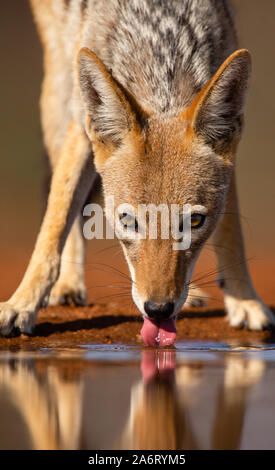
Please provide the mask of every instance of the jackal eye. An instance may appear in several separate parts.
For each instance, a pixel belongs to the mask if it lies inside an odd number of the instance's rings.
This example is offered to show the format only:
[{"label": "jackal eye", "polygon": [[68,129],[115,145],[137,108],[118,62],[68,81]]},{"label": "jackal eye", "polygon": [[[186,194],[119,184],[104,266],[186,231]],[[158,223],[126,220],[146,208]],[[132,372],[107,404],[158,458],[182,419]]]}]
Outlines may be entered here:
[{"label": "jackal eye", "polygon": [[197,229],[201,227],[204,223],[205,219],[205,215],[197,213],[195,213],[191,215],[191,228],[193,229]]},{"label": "jackal eye", "polygon": [[132,215],[125,213],[123,213],[119,215],[119,217],[120,221],[123,227],[123,228],[138,231],[138,224],[136,219]]}]

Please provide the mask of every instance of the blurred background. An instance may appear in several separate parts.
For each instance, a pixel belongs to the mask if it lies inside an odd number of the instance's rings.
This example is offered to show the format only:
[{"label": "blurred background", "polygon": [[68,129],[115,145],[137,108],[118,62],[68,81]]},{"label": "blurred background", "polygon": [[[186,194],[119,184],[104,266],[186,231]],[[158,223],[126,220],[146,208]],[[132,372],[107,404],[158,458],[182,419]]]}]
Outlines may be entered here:
[{"label": "blurred background", "polygon": [[[1,0],[0,5],[0,143],[1,147],[0,170],[0,212],[1,216],[0,235],[0,292],[1,300],[6,299],[12,292],[22,277],[32,250],[41,220],[43,209],[43,174],[46,167],[40,126],[39,107],[39,97],[42,78],[42,52],[27,0]],[[240,209],[247,247],[247,255],[252,273],[258,290],[268,303],[273,303],[273,275],[275,263],[274,241],[275,223],[273,218],[275,197],[274,177],[275,173],[274,144],[275,130],[274,126],[275,106],[275,62],[274,54],[275,32],[275,0],[233,0],[232,4],[235,10],[240,46],[250,49],[253,60],[253,72],[246,114],[246,130],[240,146],[238,160],[238,182],[240,202]],[[126,267],[117,246],[107,246],[107,242],[96,243],[88,242],[88,259],[87,266],[88,286],[92,285],[96,277],[97,283],[103,282],[108,283],[108,274],[101,274],[102,278],[99,282],[99,274],[91,268],[91,260],[107,260],[114,266],[121,266],[126,273]],[[213,256],[210,252],[203,254],[201,262],[205,267],[214,263]],[[96,300],[101,297],[96,291],[90,291],[90,298]]]}]

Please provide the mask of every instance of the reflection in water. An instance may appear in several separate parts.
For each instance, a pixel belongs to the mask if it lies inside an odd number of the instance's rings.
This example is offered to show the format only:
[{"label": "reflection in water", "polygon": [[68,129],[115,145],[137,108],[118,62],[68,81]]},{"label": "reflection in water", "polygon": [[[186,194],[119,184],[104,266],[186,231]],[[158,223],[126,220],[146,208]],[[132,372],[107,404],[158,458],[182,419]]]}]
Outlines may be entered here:
[{"label": "reflection in water", "polygon": [[[236,449],[241,447],[248,396],[254,385],[262,381],[266,363],[262,360],[229,353],[214,361],[207,361],[200,356],[200,360],[181,359],[175,351],[155,350],[143,350],[141,361],[142,378],[137,378],[140,373],[135,363],[105,363],[81,360],[75,361],[63,358],[23,359],[18,354],[16,360],[0,362],[0,448],[67,449],[91,448],[168,449],[198,449],[202,448],[225,449]],[[106,387],[110,389],[112,403],[107,413]],[[130,379],[129,371],[134,371]],[[113,376],[109,372],[115,369]],[[123,399],[127,394],[128,400]],[[249,434],[246,438],[249,443]]]},{"label": "reflection in water", "polygon": [[192,449],[196,448],[195,440],[188,417],[188,412],[179,403],[175,377],[175,367],[176,355],[175,351],[155,350],[147,350],[142,353],[141,367],[143,378],[140,382],[132,387],[131,394],[131,405],[129,421],[122,444],[122,446],[131,449],[157,450],[162,449]]},{"label": "reflection in water", "polygon": [[[143,351],[141,365],[143,380],[132,388],[130,420],[125,439],[128,448],[141,449],[196,449],[200,447],[192,428],[190,403],[196,394],[196,389],[203,386],[207,376],[203,376],[203,364],[179,366],[175,375],[176,352],[172,351],[159,350],[153,351]],[[212,430],[211,449],[238,449],[241,437],[247,396],[250,388],[259,381],[265,368],[263,361],[257,360],[248,361],[240,358],[230,357],[225,363],[224,381],[219,387],[215,416]]]},{"label": "reflection in water", "polygon": [[[9,403],[18,409],[25,423],[31,442],[31,449],[78,449],[80,444],[82,403],[82,393],[83,383],[76,377],[66,377],[66,367],[61,369],[51,366],[44,368],[43,362],[36,367],[33,361],[18,361],[0,364],[0,387],[7,392]],[[0,442],[7,437],[0,423]],[[0,412],[2,415],[1,403],[0,401]],[[13,422],[15,428],[17,423]]]}]

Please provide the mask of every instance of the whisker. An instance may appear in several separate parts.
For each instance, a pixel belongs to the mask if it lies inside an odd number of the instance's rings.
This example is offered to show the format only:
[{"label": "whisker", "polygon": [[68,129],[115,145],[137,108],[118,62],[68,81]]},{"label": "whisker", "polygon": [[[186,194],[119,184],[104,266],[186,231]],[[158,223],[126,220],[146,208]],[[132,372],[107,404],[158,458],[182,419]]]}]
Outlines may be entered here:
[{"label": "whisker", "polygon": [[[195,285],[191,286],[191,282],[189,285],[189,289],[191,288],[196,289],[196,287],[206,287],[206,286],[210,288],[211,287],[219,287],[219,286],[216,281],[209,280],[202,283],[197,283],[196,281]],[[223,279],[225,282],[230,281],[235,281],[242,282],[246,284],[250,283],[249,282],[249,281],[243,279],[231,278],[223,278]]]},{"label": "whisker", "polygon": [[130,297],[131,297],[131,294],[129,293],[115,293],[117,294],[112,294],[104,296],[98,297],[95,299],[95,302],[97,302],[101,300],[104,300],[113,298]]},{"label": "whisker", "polygon": [[117,268],[114,267],[114,266],[106,264],[107,263],[90,263],[93,265],[103,266],[108,268],[112,268],[111,269],[119,274],[120,274],[120,276],[125,278],[126,279],[131,281],[132,283],[132,279],[125,273],[124,273]]},{"label": "whisker", "polygon": [[224,303],[222,302],[224,301],[216,297],[210,296],[192,295],[192,293],[189,297],[189,299],[203,299],[207,301],[207,300],[211,300],[216,301],[220,303]]},{"label": "whisker", "polygon": [[113,244],[113,245],[105,247],[105,248],[95,251],[94,252],[93,254],[97,255],[107,251],[108,250],[113,249],[118,247],[118,245],[117,244]]},{"label": "whisker", "polygon": [[[204,279],[208,276],[213,276],[211,275],[219,274],[232,267],[240,266],[242,263],[241,261],[240,263],[236,263],[225,265],[221,267],[217,268],[207,272],[202,276],[192,280],[192,283],[196,283],[198,281],[202,279]],[[251,259],[251,258],[247,258],[246,261],[252,260]]]},{"label": "whisker", "polygon": [[204,247],[215,248],[220,248],[229,252],[233,252],[234,250],[227,246],[217,244],[210,241],[209,243],[205,243],[204,246]]},{"label": "whisker", "polygon": [[110,271],[97,266],[94,266],[90,268],[89,271],[95,270],[103,272],[116,276],[121,277],[125,280],[125,279],[132,283],[132,282],[134,283],[135,282],[131,280],[131,278],[126,276],[125,274],[124,277],[121,273],[115,272],[111,270]]},{"label": "whisker", "polygon": [[104,288],[121,289],[128,289],[128,291],[131,287],[132,286],[115,285],[107,284],[105,285],[95,285],[87,287],[87,289]]}]

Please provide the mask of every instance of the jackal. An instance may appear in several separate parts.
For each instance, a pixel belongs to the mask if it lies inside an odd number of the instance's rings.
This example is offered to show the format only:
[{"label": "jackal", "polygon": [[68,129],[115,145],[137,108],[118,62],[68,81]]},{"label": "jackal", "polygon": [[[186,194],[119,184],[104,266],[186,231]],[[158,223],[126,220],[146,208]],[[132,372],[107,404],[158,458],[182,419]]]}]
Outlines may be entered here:
[{"label": "jackal", "polygon": [[[230,6],[226,0],[30,0],[44,50],[44,77],[41,100],[42,125],[45,144],[50,157],[53,173],[47,209],[31,260],[21,284],[8,302],[1,304],[1,333],[8,336],[14,328],[31,334],[39,308],[47,303],[57,304],[67,298],[81,304],[85,302],[86,294],[83,271],[84,249],[81,235],[80,210],[94,181],[96,171],[101,174],[105,197],[114,196],[115,206],[128,202],[135,208],[140,204],[188,204],[196,208],[191,218],[192,236],[190,249],[173,251],[171,239],[120,240],[132,277],[132,296],[144,319],[142,334],[145,344],[171,344],[175,338],[174,319],[186,300],[193,267],[206,240],[213,234],[228,316],[231,326],[238,327],[244,325],[251,329],[261,329],[274,323],[272,313],[257,296],[248,273],[239,218],[235,181],[235,157],[243,126],[244,103],[251,68],[248,50],[237,50],[237,41]],[[123,213],[119,215],[121,223],[135,230],[139,222],[131,215]],[[61,262],[68,258],[70,263]]]}]

